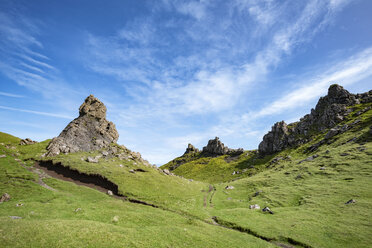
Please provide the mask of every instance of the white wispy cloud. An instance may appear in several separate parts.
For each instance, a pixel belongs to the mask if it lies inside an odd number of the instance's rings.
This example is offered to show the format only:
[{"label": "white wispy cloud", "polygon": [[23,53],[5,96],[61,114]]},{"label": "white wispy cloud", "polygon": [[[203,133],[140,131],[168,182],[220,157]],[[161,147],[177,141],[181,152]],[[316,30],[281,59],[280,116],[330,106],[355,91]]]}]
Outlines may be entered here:
[{"label": "white wispy cloud", "polygon": [[65,82],[58,69],[53,64],[53,60],[44,54],[43,48],[43,44],[40,37],[41,31],[36,23],[41,22],[29,19],[18,13],[5,13],[0,11],[0,55],[2,59],[0,62],[0,73],[1,73],[19,85],[39,94],[46,99],[53,99],[55,104],[65,109],[69,104],[71,97],[66,99],[65,95],[77,95],[78,91]]},{"label": "white wispy cloud", "polygon": [[280,114],[287,110],[296,108],[307,104],[308,102],[321,96],[325,93],[330,84],[339,82],[346,86],[359,81],[372,75],[372,46],[346,59],[343,58],[342,61],[330,66],[328,70],[319,72],[314,72],[311,77],[302,79],[300,83],[301,86],[294,90],[286,94],[262,109],[254,117],[261,117],[267,115]]},{"label": "white wispy cloud", "polygon": [[0,109],[8,110],[12,111],[16,111],[20,112],[29,113],[33,114],[46,116],[60,118],[67,119],[71,120],[74,117],[61,114],[57,114],[45,112],[36,111],[32,110],[22,109],[10,107],[4,106],[0,106]]},{"label": "white wispy cloud", "polygon": [[22,95],[10,93],[4,92],[0,92],[0,95],[10,97],[18,98],[22,98],[25,96]]}]

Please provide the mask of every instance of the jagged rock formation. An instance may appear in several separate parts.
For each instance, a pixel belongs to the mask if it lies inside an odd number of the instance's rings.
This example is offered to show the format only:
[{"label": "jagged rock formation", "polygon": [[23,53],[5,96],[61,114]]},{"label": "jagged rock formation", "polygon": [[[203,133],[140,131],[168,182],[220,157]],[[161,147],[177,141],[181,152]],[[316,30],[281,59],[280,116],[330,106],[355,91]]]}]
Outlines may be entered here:
[{"label": "jagged rock formation", "polygon": [[23,138],[20,142],[20,145],[29,145],[39,143],[36,141],[34,141],[28,138],[24,139]]},{"label": "jagged rock formation", "polygon": [[311,132],[319,132],[335,126],[343,120],[353,109],[347,108],[348,107],[357,104],[371,102],[372,100],[372,90],[362,94],[351,94],[340,85],[334,84],[329,87],[327,96],[320,98],[315,108],[311,110],[311,113],[304,116],[299,122],[290,124],[288,125],[283,121],[275,123],[271,131],[264,136],[262,141],[259,145],[259,153],[263,155],[270,154],[281,151],[288,147],[300,145],[310,141]]},{"label": "jagged rock formation", "polygon": [[199,152],[199,149],[198,149],[191,144],[189,143],[187,148],[184,154],[184,155],[186,154]]},{"label": "jagged rock formation", "polygon": [[70,122],[58,137],[52,139],[47,148],[46,156],[54,156],[63,153],[68,153],[82,151],[89,151],[101,149],[107,147],[112,143],[116,143],[119,136],[114,124],[106,120],[106,108],[104,104],[92,95],[91,95],[86,98],[84,103],[79,107],[79,117]]},{"label": "jagged rock formation", "polygon": [[245,151],[241,148],[237,149],[233,149],[229,148],[222,143],[217,136],[215,139],[213,139],[209,140],[207,146],[203,147],[202,153],[203,152],[204,154],[213,155],[227,155],[225,154],[232,155],[238,155],[244,152]]}]

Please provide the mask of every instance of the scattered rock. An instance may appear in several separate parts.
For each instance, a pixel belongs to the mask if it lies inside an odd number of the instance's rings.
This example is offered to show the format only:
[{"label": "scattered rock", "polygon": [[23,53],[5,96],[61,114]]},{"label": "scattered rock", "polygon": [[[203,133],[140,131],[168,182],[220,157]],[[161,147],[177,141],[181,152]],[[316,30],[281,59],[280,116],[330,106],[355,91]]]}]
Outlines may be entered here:
[{"label": "scattered rock", "polygon": [[225,189],[230,190],[230,189],[234,189],[234,186],[226,186]]},{"label": "scattered rock", "polygon": [[114,216],[112,220],[112,222],[117,223],[119,220],[119,216]]},{"label": "scattered rock", "polygon": [[113,196],[113,192],[110,190],[108,190],[107,193],[109,196]]},{"label": "scattered rock", "polygon": [[102,151],[102,155],[106,157],[107,156],[109,155],[109,152],[107,151]]},{"label": "scattered rock", "polygon": [[337,128],[331,128],[325,136],[324,138],[327,139],[329,139],[334,136],[340,133],[340,130]]},{"label": "scattered rock", "polygon": [[346,204],[351,204],[356,203],[356,200],[352,199],[351,199],[344,204],[348,205]]},{"label": "scattered rock", "polygon": [[16,206],[16,207],[20,207],[25,205],[21,203],[17,203]]},{"label": "scattered rock", "polygon": [[295,179],[297,179],[295,180],[303,179],[303,177],[300,173],[299,175],[297,175]]},{"label": "scattered rock", "polygon": [[263,212],[267,212],[271,214],[274,214],[269,207],[266,207],[262,209]]},{"label": "scattered rock", "polygon": [[82,210],[81,208],[78,208],[74,210],[74,212],[78,212]]},{"label": "scattered rock", "polygon": [[348,143],[353,142],[357,140],[357,137],[354,137],[352,138],[345,143]]},{"label": "scattered rock", "polygon": [[233,199],[230,197],[228,197],[227,200],[229,200],[229,201]]},{"label": "scattered rock", "polygon": [[256,191],[253,195],[253,197],[257,197],[257,196],[264,191],[261,190]]},{"label": "scattered rock", "polygon": [[170,175],[170,171],[168,169],[164,169],[163,172],[164,174],[169,175]]},{"label": "scattered rock", "polygon": [[119,164],[119,167],[123,167],[123,165],[121,164]]},{"label": "scattered rock", "polygon": [[341,153],[340,156],[349,156],[351,154],[347,153]]},{"label": "scattered rock", "polygon": [[207,146],[203,147],[202,153],[209,155],[227,155],[225,154],[232,155],[238,155],[244,152],[245,151],[241,148],[237,149],[232,149],[227,147],[220,141],[218,137],[214,137],[216,138],[214,139],[209,140]]},{"label": "scattered rock", "polygon": [[255,205],[251,205],[250,204],[249,209],[260,209],[260,206],[257,204],[253,204]]},{"label": "scattered rock", "polygon": [[22,219],[22,217],[16,216],[8,216],[12,219]]},{"label": "scattered rock", "polygon": [[323,167],[320,167],[319,170],[325,170],[327,168]]},{"label": "scattered rock", "polygon": [[9,194],[7,193],[5,193],[1,196],[0,201],[1,202],[5,202],[10,200],[11,198]]},{"label": "scattered rock", "polygon": [[29,145],[34,144],[39,142],[35,141],[34,141],[28,138],[24,139],[23,138],[20,142],[20,145]]},{"label": "scattered rock", "polygon": [[5,158],[6,156],[7,155],[4,154],[0,155],[0,158]]},{"label": "scattered rock", "polygon": [[305,159],[298,162],[298,164],[300,164],[306,161],[312,161],[320,155],[314,154],[316,155],[313,155]]},{"label": "scattered rock", "polygon": [[130,173],[134,173],[136,172],[132,169],[130,169],[129,171]]},{"label": "scattered rock", "polygon": [[89,151],[96,150],[108,147],[112,143],[116,143],[119,136],[114,124],[106,120],[106,109],[105,105],[92,95],[91,95],[86,98],[84,103],[80,106],[79,113],[79,117],[69,123],[59,136],[52,139],[47,148],[46,156],[54,156],[63,153],[67,154],[68,153],[82,151]]},{"label": "scattered rock", "polygon": [[95,158],[88,156],[86,160],[87,162],[92,163],[98,163],[99,161],[97,157],[93,157]]},{"label": "scattered rock", "polygon": [[190,182],[193,182],[193,179],[189,179]]}]

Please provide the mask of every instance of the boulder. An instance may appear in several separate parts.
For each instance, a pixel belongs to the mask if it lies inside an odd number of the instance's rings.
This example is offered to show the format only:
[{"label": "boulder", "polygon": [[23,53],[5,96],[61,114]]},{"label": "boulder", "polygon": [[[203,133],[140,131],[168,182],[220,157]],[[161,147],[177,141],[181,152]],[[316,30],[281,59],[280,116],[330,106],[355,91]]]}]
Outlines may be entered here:
[{"label": "boulder", "polygon": [[9,201],[11,198],[9,194],[8,193],[4,193],[1,197],[0,199],[0,203],[3,202]]},{"label": "boulder", "polygon": [[257,204],[253,204],[255,205],[251,205],[250,204],[249,209],[260,209],[260,206]]},{"label": "boulder", "polygon": [[99,162],[98,157],[92,157],[88,156],[86,160],[87,162],[92,163],[98,163]]},{"label": "boulder", "polygon": [[110,143],[116,143],[119,136],[114,124],[106,120],[106,109],[105,105],[92,95],[89,95],[79,109],[79,117],[70,122],[58,137],[52,139],[47,148],[46,156],[54,156],[64,152],[64,154],[81,151],[91,151],[109,147]]},{"label": "boulder", "polygon": [[271,214],[274,214],[269,207],[266,207],[262,209],[263,212],[267,212]]},{"label": "boulder", "polygon": [[325,139],[329,139],[334,136],[338,134],[339,132],[340,134],[340,130],[337,128],[331,128],[328,132],[324,137]]},{"label": "boulder", "polygon": [[225,189],[230,190],[230,189],[234,189],[234,186],[226,186]]},{"label": "boulder", "polygon": [[16,216],[8,216],[12,219],[22,219],[22,217]]},{"label": "boulder", "polygon": [[351,199],[344,204],[348,205],[349,204],[356,203],[356,200],[352,199]]},{"label": "boulder", "polygon": [[20,145],[29,145],[34,144],[39,142],[35,141],[34,141],[28,138],[24,139],[23,138],[20,142]]}]

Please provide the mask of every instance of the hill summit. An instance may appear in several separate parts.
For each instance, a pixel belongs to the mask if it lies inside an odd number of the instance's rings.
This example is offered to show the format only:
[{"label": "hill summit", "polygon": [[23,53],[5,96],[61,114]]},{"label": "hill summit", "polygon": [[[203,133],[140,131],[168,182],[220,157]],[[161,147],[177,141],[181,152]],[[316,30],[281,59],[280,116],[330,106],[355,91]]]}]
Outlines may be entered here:
[{"label": "hill summit", "polygon": [[52,140],[48,146],[46,156],[54,156],[64,152],[64,154],[81,151],[88,151],[97,150],[108,147],[112,143],[116,143],[118,139],[119,135],[114,124],[106,120],[106,107],[102,102],[92,95],[89,95],[79,109],[79,117],[70,122],[61,133],[58,137],[52,139]]}]

